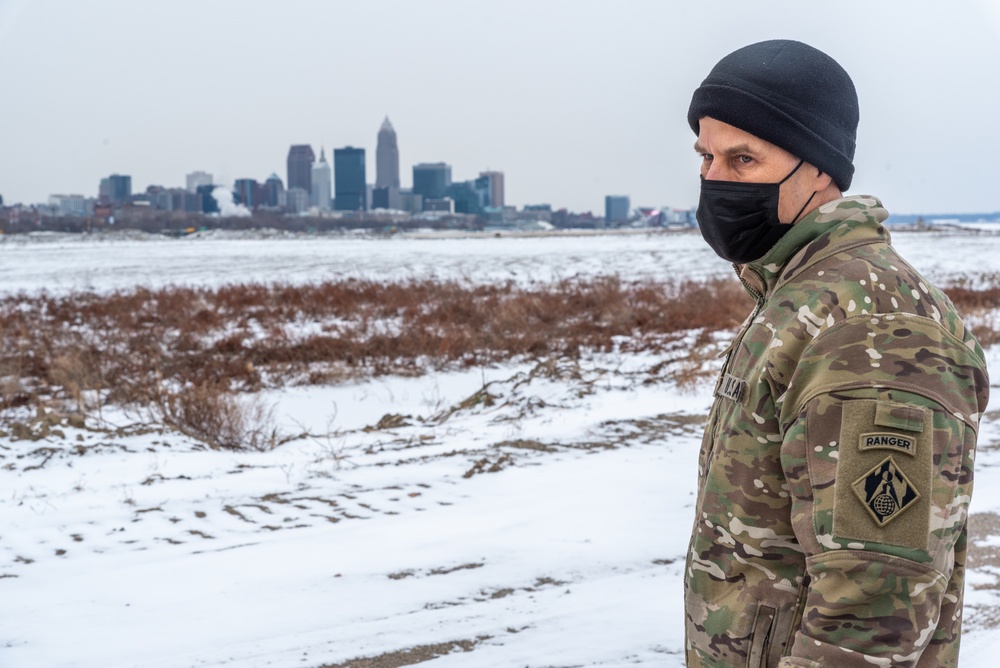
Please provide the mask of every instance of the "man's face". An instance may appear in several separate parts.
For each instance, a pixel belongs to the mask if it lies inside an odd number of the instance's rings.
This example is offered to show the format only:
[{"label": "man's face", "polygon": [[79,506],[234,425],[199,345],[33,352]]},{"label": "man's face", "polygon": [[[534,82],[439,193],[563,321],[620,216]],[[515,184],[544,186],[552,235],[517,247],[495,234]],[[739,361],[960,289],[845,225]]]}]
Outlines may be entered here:
[{"label": "man's face", "polygon": [[[728,124],[709,117],[702,117],[699,123],[699,136],[694,148],[701,157],[701,176],[708,180],[731,181],[754,183],[778,183],[794,170],[799,161],[794,155],[764,140]],[[804,163],[780,188],[778,213],[781,223],[792,223],[796,214],[807,200],[817,189],[816,177],[818,170]]]}]

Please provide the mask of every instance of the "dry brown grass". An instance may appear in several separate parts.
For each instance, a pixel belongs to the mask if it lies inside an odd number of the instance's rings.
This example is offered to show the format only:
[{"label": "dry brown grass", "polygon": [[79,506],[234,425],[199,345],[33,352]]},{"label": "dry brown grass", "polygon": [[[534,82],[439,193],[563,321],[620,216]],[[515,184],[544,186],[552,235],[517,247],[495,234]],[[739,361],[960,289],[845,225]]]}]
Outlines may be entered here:
[{"label": "dry brown grass", "polygon": [[[211,289],[182,287],[62,295],[10,295],[0,299],[0,418],[6,410],[58,401],[84,414],[106,403],[156,410],[161,419],[218,447],[269,447],[274,441],[264,409],[236,401],[232,394],[291,384],[312,384],[387,374],[415,374],[423,371],[486,364],[519,358],[575,358],[587,351],[665,351],[684,333],[698,332],[690,370],[677,365],[676,374],[698,375],[700,349],[709,349],[713,331],[736,328],[752,304],[735,278],[665,284],[605,277],[570,280],[526,287],[512,282],[478,286],[455,281],[416,280],[391,282],[352,279],[308,285],[242,284]],[[1000,288],[957,285],[947,291],[962,311],[984,312],[1000,307]],[[977,333],[986,345],[1000,337],[987,327]]]},{"label": "dry brown grass", "polygon": [[[1000,308],[1000,277],[996,274],[991,274],[978,277],[976,281],[960,281],[944,289],[946,293],[956,306],[960,313],[970,318],[973,322],[982,319],[982,316]],[[983,347],[990,346],[1000,342],[1000,331],[988,324],[974,324],[971,329]]]},{"label": "dry brown grass", "polygon": [[477,285],[427,280],[389,283],[349,280],[301,286],[248,284],[209,289],[195,288],[137,289],[106,294],[78,293],[65,296],[12,296],[0,299],[0,390],[0,409],[27,404],[42,395],[73,401],[82,411],[88,393],[102,393],[103,401],[125,405],[163,402],[164,386],[193,393],[206,391],[251,391],[293,382],[314,383],[338,379],[488,363],[523,356],[576,356],[585,350],[610,350],[620,341],[630,350],[655,348],[679,333],[693,329],[713,330],[735,326],[747,308],[747,300],[735,280],[667,285],[602,278],[525,288],[515,284]]}]

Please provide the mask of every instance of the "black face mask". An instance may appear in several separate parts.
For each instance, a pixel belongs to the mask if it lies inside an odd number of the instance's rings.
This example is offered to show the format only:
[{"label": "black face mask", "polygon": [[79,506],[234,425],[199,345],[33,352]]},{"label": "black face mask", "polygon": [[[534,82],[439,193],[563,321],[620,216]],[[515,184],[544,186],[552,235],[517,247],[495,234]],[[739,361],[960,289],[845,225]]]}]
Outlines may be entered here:
[{"label": "black face mask", "polygon": [[[779,187],[797,171],[805,161],[801,159],[794,169],[778,183],[755,183],[709,180],[702,178],[700,200],[696,215],[703,238],[720,257],[735,263],[744,264],[762,258],[793,225],[781,224],[778,217]],[[815,191],[792,221],[797,220],[814,195]]]}]

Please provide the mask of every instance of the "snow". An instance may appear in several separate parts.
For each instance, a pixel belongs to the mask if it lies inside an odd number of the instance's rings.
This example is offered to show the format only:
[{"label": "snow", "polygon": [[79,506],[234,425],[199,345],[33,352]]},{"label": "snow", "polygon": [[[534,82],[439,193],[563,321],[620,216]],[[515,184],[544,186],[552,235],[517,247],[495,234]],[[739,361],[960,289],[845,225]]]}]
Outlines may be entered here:
[{"label": "snow", "polygon": [[[710,383],[682,390],[650,374],[659,359],[647,354],[604,353],[551,365],[509,364],[409,378],[386,378],[331,387],[293,387],[265,394],[285,435],[300,436],[269,452],[214,452],[179,434],[149,428],[113,408],[83,429],[66,426],[37,443],[0,438],[0,659],[3,667],[315,667],[396,652],[422,654],[434,668],[683,666],[682,566],[691,526],[697,452],[711,393]],[[5,291],[109,290],[137,285],[214,285],[235,281],[315,281],[344,275],[380,279],[431,276],[476,281],[535,280],[613,272],[628,278],[724,275],[732,269],[706,252],[698,235],[643,234],[524,238],[365,239],[348,237],[133,239],[52,238],[0,241],[0,283]],[[911,262],[939,279],[996,270],[998,236],[893,232],[893,240]],[[1000,636],[989,621],[1000,609],[995,567],[969,571],[963,667],[994,666]],[[983,419],[973,513],[1000,513],[1000,421],[992,411]],[[1000,545],[1000,534],[986,537],[980,546]],[[1000,351],[989,350],[992,369]]]}]

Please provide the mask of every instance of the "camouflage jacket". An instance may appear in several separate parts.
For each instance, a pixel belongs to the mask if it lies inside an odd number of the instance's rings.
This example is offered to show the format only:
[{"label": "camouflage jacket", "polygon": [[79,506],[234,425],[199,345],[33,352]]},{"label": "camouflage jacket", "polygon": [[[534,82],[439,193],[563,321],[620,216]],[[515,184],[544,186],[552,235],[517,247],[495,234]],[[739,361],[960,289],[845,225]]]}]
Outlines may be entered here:
[{"label": "camouflage jacket", "polygon": [[742,266],[741,280],[758,302],[728,352],[700,455],[696,517],[685,572],[687,666],[852,668],[957,666],[961,622],[967,518],[979,417],[987,405],[988,385],[983,352],[946,297],[904,261],[891,247],[881,203],[872,197],[848,197],[824,205],[798,222],[761,261]]}]

